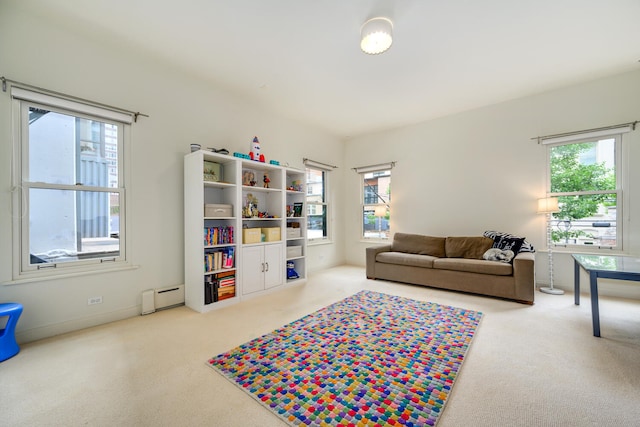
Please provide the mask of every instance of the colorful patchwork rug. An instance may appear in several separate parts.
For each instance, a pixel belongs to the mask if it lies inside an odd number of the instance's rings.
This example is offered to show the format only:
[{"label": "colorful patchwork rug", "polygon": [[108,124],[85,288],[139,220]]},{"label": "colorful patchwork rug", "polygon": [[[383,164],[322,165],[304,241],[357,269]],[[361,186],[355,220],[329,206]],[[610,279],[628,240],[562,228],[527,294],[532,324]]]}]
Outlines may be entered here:
[{"label": "colorful patchwork rug", "polygon": [[291,425],[298,426],[374,426],[378,425],[417,426],[434,426],[445,405],[482,315],[478,312],[369,291],[363,291],[208,360],[208,365],[221,373]]}]

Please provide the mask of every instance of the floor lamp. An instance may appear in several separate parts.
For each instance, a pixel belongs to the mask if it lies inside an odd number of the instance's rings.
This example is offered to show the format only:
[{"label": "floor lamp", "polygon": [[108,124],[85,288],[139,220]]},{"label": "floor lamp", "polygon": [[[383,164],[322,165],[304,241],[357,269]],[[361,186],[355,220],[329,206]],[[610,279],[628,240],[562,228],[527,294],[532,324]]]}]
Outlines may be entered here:
[{"label": "floor lamp", "polygon": [[540,287],[540,291],[547,294],[560,295],[564,294],[564,291],[560,289],[555,289],[553,285],[553,259],[551,235],[551,214],[555,212],[559,212],[558,201],[557,197],[545,197],[547,198],[538,199],[538,208],[537,212],[546,214],[546,223],[547,243],[548,255],[549,277],[549,287]]}]

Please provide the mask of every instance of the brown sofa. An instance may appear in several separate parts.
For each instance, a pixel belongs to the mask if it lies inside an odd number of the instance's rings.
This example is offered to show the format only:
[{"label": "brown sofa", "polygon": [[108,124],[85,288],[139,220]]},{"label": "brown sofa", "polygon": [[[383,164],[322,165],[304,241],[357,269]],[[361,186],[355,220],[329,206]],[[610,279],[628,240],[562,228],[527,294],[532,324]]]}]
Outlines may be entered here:
[{"label": "brown sofa", "polygon": [[366,274],[368,279],[380,279],[434,287],[508,299],[532,305],[534,300],[535,275],[534,252],[517,252],[512,262],[491,261],[483,259],[483,255],[494,245],[494,239],[485,236],[461,237],[437,237],[403,233],[395,233],[392,244],[366,248]]}]

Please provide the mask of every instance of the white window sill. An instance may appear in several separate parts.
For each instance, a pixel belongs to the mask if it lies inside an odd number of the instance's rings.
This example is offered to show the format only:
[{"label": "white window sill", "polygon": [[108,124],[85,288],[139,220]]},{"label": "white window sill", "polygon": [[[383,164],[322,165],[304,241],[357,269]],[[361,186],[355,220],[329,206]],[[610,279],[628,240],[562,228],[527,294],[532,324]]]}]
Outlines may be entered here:
[{"label": "white window sill", "polygon": [[319,239],[317,240],[308,240],[307,242],[307,246],[317,246],[331,244],[333,243],[333,241],[329,239]]},{"label": "white window sill", "polygon": [[51,281],[60,279],[95,274],[99,274],[139,269],[139,265],[122,264],[122,265],[101,269],[90,269],[79,271],[80,270],[65,272],[60,272],[54,273],[48,272],[48,274],[39,274],[27,277],[23,277],[0,283],[1,286],[16,285],[27,283]]},{"label": "white window sill", "polygon": [[380,244],[391,244],[391,239],[360,239],[361,244],[362,243],[375,244],[379,245]]}]

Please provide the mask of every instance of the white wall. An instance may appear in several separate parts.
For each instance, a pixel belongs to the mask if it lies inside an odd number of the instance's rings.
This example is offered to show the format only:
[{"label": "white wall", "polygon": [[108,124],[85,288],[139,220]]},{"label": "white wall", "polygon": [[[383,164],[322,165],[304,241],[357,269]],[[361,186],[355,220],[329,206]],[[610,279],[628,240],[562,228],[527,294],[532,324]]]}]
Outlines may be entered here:
[{"label": "white wall", "polygon": [[[537,277],[539,283],[548,283],[547,255],[545,249],[545,217],[536,214],[536,199],[545,196],[546,149],[530,139],[534,137],[619,124],[640,119],[640,72],[633,72],[442,118],[391,131],[358,137],[346,144],[345,168],[392,161],[398,161],[392,173],[391,231],[421,233],[440,236],[455,235],[478,235],[487,230],[494,229],[524,236],[537,248]],[[640,128],[622,137],[627,156],[624,171],[626,198],[623,227],[626,253],[640,255],[640,168],[634,167],[640,163]],[[346,259],[351,264],[364,265],[366,243],[359,239],[361,213],[357,204],[350,203],[345,206],[347,219],[354,227],[347,228]],[[569,254],[554,253],[555,287],[573,290],[573,261]],[[602,287],[602,293],[640,298],[640,288],[631,282],[617,282],[613,286],[606,282]],[[346,200],[360,200],[358,174],[351,172],[347,177]],[[582,277],[582,291],[588,282]]]},{"label": "white wall", "polygon": [[[0,285],[0,301],[19,301],[26,307],[18,327],[18,339],[23,342],[139,314],[142,290],[183,283],[183,180],[182,159],[191,143],[246,152],[254,134],[259,136],[265,156],[302,168],[302,157],[340,166],[331,173],[333,244],[308,247],[310,272],[346,262],[363,266],[366,243],[360,242],[359,180],[351,167],[397,160],[393,173],[392,230],[440,235],[476,235],[489,228],[525,235],[538,249],[544,249],[544,218],[535,214],[536,199],[545,194],[545,150],[529,138],[536,136],[634,121],[640,113],[640,71],[480,109],[379,134],[363,136],[343,144],[331,135],[274,115],[237,96],[165,64],[145,59],[121,44],[81,37],[33,11],[25,12],[18,2],[1,2],[0,11],[0,75],[53,90],[150,114],[133,126],[132,180],[129,186],[132,196],[129,256],[139,268],[129,271],[12,285]],[[12,260],[10,159],[12,154],[10,98],[0,91],[0,283],[10,281]],[[626,252],[640,255],[639,169],[625,168],[629,201],[624,223]],[[556,285],[571,290],[573,273],[569,255],[555,253]],[[640,130],[624,137],[629,156],[627,166],[640,164]],[[623,282],[603,287],[603,292],[639,297],[640,287]],[[539,283],[547,282],[546,253],[539,250],[537,268]],[[103,295],[104,304],[87,306],[87,297]]]},{"label": "white wall", "polygon": [[[333,175],[337,183],[342,179],[343,144],[337,138],[315,129],[272,114],[208,82],[203,82],[166,64],[143,58],[123,45],[115,45],[108,40],[96,40],[78,36],[33,11],[25,12],[18,2],[2,2],[0,9],[0,75],[37,86],[148,114],[132,126],[133,146],[131,151],[132,181],[127,185],[133,199],[128,211],[132,227],[128,229],[129,257],[139,268],[134,270],[10,285],[0,285],[0,301],[19,301],[26,307],[17,328],[18,340],[24,342],[139,314],[142,290],[182,284],[184,280],[183,191],[183,155],[189,152],[189,143],[199,143],[206,147],[226,148],[231,151],[248,152],[253,135],[259,136],[264,156],[301,168],[303,157],[341,166]],[[11,240],[11,158],[12,154],[10,94],[0,92],[0,283],[10,281],[13,256]],[[309,248],[309,272],[343,263],[342,244],[335,243]],[[341,212],[342,188],[336,184],[332,201],[337,212]],[[104,304],[87,306],[87,298],[103,295]],[[335,231],[339,237],[343,229],[340,224]]]}]

